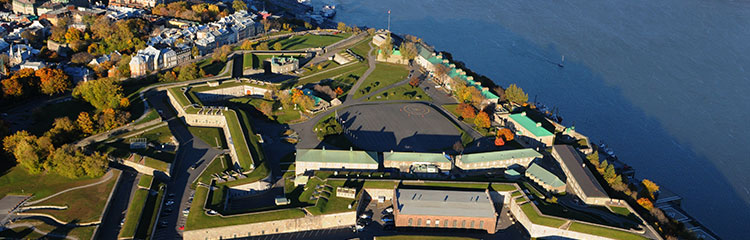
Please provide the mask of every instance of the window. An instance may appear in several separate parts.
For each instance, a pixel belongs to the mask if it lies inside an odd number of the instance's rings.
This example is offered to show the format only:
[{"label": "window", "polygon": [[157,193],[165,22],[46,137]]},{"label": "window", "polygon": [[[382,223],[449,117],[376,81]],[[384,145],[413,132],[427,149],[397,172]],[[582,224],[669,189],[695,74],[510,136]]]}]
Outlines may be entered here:
[{"label": "window", "polygon": [[466,220],[462,220],[462,223],[461,228],[466,228]]},{"label": "window", "polygon": [[425,223],[427,227],[430,227],[431,221],[430,219],[426,219],[426,222]]},{"label": "window", "polygon": [[417,221],[417,226],[421,226],[422,221],[423,220],[419,219]]},{"label": "window", "polygon": [[[448,227],[448,220],[443,219],[445,220],[443,220],[444,223],[444,227]],[[454,224],[455,226],[455,223]]]},{"label": "window", "polygon": [[441,220],[437,219],[435,221],[435,227],[439,227],[440,225],[440,221]]},{"label": "window", "polygon": [[453,220],[452,226],[455,228],[457,225],[457,220]]},{"label": "window", "polygon": [[474,228],[475,224],[475,222],[473,219],[470,224],[470,228]]},{"label": "window", "polygon": [[412,226],[413,224],[413,220],[414,219],[410,218],[408,220],[408,226]]},{"label": "window", "polygon": [[485,227],[482,225],[484,225],[484,221],[482,219],[479,223],[479,228],[482,229]]}]

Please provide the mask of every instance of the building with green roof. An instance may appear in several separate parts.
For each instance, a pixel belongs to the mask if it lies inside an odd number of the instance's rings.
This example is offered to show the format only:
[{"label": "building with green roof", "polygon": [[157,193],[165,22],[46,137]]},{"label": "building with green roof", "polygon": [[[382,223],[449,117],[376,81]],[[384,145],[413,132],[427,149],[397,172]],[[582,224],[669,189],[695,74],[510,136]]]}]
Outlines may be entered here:
[{"label": "building with green roof", "polygon": [[564,192],[566,188],[566,184],[561,180],[554,174],[546,169],[535,163],[533,163],[526,169],[525,176],[527,177],[549,192],[559,193],[560,192]]},{"label": "building with green roof", "polygon": [[414,167],[429,165],[436,166],[441,171],[450,171],[452,163],[447,155],[443,153],[426,153],[404,152],[391,152],[383,152],[383,163],[385,168],[393,168],[398,169],[403,172],[407,172]]},{"label": "building with green roof", "polygon": [[520,165],[525,167],[529,165],[534,159],[543,157],[541,154],[533,149],[528,148],[524,149],[520,149],[499,151],[479,153],[463,154],[456,157],[456,166],[464,170],[479,170],[495,168],[507,168],[513,165]]},{"label": "building with green roof", "polygon": [[542,127],[541,124],[534,121],[527,116],[525,112],[522,113],[512,114],[505,119],[506,127],[514,131],[520,143],[530,147],[544,147],[553,145],[554,141],[554,134]]},{"label": "building with green roof", "polygon": [[328,150],[324,149],[297,149],[295,156],[295,173],[298,175],[303,174],[308,171],[315,170],[377,170],[379,166],[377,152],[348,150]]}]

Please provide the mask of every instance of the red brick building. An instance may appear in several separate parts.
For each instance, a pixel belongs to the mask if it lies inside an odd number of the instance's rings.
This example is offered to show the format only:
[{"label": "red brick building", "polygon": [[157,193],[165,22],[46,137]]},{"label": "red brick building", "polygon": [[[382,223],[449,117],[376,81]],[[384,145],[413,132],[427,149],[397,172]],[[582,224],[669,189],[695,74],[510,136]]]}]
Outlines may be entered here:
[{"label": "red brick building", "polygon": [[393,200],[395,226],[400,227],[454,228],[465,229],[478,229],[485,230],[491,234],[495,233],[498,217],[495,207],[487,191],[456,191],[436,190],[410,189],[396,188]]}]

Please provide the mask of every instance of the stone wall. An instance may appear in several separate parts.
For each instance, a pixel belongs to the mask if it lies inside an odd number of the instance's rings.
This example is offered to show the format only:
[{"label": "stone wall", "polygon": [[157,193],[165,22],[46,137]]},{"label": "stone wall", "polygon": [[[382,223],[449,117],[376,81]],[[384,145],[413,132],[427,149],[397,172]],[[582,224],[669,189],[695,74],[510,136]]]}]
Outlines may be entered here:
[{"label": "stone wall", "polygon": [[[159,170],[140,164],[131,161],[124,160],[119,162],[124,165],[132,168],[136,170],[137,172],[148,175],[155,175],[154,173],[158,171],[158,172],[162,172],[168,176],[170,176],[170,175],[169,171],[163,171]],[[171,169],[171,164],[169,164],[167,169]]]},{"label": "stone wall", "polygon": [[356,224],[356,211],[315,216],[307,216],[303,218],[289,219],[256,223],[245,224],[212,228],[208,229],[202,229],[186,231],[183,234],[184,239],[220,239],[235,238],[293,232],[351,226]]},{"label": "stone wall", "polygon": [[[588,234],[556,228],[535,224],[530,221],[516,202],[516,199],[510,201],[509,207],[511,212],[516,219],[526,228],[532,238],[552,237],[574,239],[604,240],[609,240],[613,238],[610,238]],[[548,217],[556,218],[557,217],[547,216]],[[557,218],[563,220],[567,219]]]}]

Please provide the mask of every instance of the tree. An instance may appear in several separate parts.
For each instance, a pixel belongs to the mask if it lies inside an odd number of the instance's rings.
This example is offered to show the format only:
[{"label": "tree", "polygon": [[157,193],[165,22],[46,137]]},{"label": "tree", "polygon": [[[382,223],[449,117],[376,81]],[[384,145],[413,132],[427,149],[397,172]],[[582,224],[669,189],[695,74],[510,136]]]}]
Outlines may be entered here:
[{"label": "tree", "polygon": [[637,201],[638,204],[645,208],[645,209],[651,211],[649,210],[653,209],[653,204],[649,199],[645,198],[639,198]]},{"label": "tree", "polygon": [[88,102],[97,109],[101,110],[109,108],[115,109],[120,108],[120,99],[123,98],[122,87],[111,78],[101,78],[103,79],[94,80],[81,83],[73,90],[73,96],[77,98],[81,98]]},{"label": "tree", "polygon": [[273,109],[272,103],[268,101],[263,101],[260,105],[258,109],[261,112],[268,117],[271,118],[272,113]]},{"label": "tree", "polygon": [[506,128],[502,128],[498,130],[497,135],[498,138],[502,138],[506,141],[510,141],[514,139],[514,135],[512,131],[510,129]]},{"label": "tree", "polygon": [[650,180],[646,179],[642,180],[642,182],[643,185],[649,194],[652,199],[654,199],[654,193],[658,191],[659,191],[660,187],[656,184]]},{"label": "tree", "polygon": [[274,42],[273,49],[279,51],[277,50],[282,50],[282,44],[280,42],[276,42],[275,44]]},{"label": "tree", "polygon": [[164,82],[173,82],[177,80],[177,74],[173,71],[167,71],[159,76],[159,81]]},{"label": "tree", "polygon": [[342,31],[346,31],[347,27],[345,23],[343,22],[338,22],[337,26],[337,30]]},{"label": "tree", "polygon": [[120,99],[120,107],[125,108],[129,107],[130,106],[130,102],[128,98],[126,97],[124,97]]},{"label": "tree", "polygon": [[78,128],[83,132],[87,134],[91,134],[94,132],[93,123],[90,117],[88,112],[81,112],[78,116],[78,117],[76,121]]},{"label": "tree", "polygon": [[270,21],[267,19],[265,18],[261,20],[261,22],[264,28],[265,33],[267,34],[268,30],[270,29],[271,25]]},{"label": "tree", "polygon": [[369,35],[374,35],[375,31],[375,29],[373,28],[368,28],[367,31]]},{"label": "tree", "polygon": [[313,28],[312,24],[311,24],[308,22],[304,22],[304,25],[305,29],[309,29],[308,30]]},{"label": "tree", "polygon": [[269,50],[269,47],[267,42],[261,42],[256,48],[256,50]]},{"label": "tree", "polygon": [[84,176],[85,172],[80,165],[80,160],[75,155],[74,148],[68,145],[65,145],[59,148],[58,148],[51,153],[48,160],[51,166],[50,168],[60,175],[69,178],[76,178]]},{"label": "tree", "polygon": [[448,67],[442,64],[436,64],[438,65],[434,65],[434,76],[442,80],[443,83],[445,83],[445,79],[449,70]]},{"label": "tree", "polygon": [[17,97],[23,96],[24,92],[24,88],[22,84],[20,82],[18,78],[10,77],[12,78],[3,79],[1,83],[2,83],[2,86],[3,92],[6,96],[10,96]]},{"label": "tree", "polygon": [[193,57],[197,57],[200,56],[200,52],[198,48],[194,45],[191,50],[191,54]]},{"label": "tree", "polygon": [[456,109],[461,116],[462,118],[467,119],[475,118],[476,116],[476,109],[472,106],[468,104],[464,103],[460,103],[457,107]]},{"label": "tree", "polygon": [[40,92],[51,96],[52,95],[64,92],[69,89],[70,84],[71,84],[69,76],[60,69],[43,68],[36,71],[35,74],[40,80]]},{"label": "tree", "polygon": [[218,61],[226,62],[228,56],[232,51],[231,47],[229,45],[225,45],[215,50],[212,56],[213,60],[215,61],[219,60]]},{"label": "tree", "polygon": [[247,5],[244,1],[240,0],[234,0],[232,4],[234,11],[246,11],[247,9]]},{"label": "tree", "polygon": [[76,28],[72,27],[70,27],[65,34],[65,38],[66,42],[71,43],[76,41],[81,40],[83,35],[81,31]]},{"label": "tree", "polygon": [[461,141],[456,141],[452,147],[454,151],[458,152],[459,153],[463,152],[464,148],[464,147]]},{"label": "tree", "polygon": [[335,90],[335,92],[337,95],[338,96],[342,95],[344,92],[342,88],[341,87],[337,87]]},{"label": "tree", "polygon": [[43,150],[35,142],[31,141],[25,139],[20,141],[13,151],[13,154],[19,164],[27,170],[31,174],[38,174],[44,171],[44,157]]},{"label": "tree", "polygon": [[57,146],[74,141],[78,135],[76,125],[67,117],[63,117],[61,118],[57,118],[54,120],[53,127],[43,135],[47,137],[52,141],[53,145],[57,145]]},{"label": "tree", "polygon": [[179,73],[177,79],[179,81],[187,81],[196,79],[199,77],[198,68],[197,70],[198,67],[196,63],[191,63],[180,67]]},{"label": "tree", "polygon": [[253,42],[249,40],[244,40],[241,45],[240,48],[240,49],[245,50],[253,50]]},{"label": "tree", "polygon": [[413,60],[417,55],[417,51],[416,46],[413,42],[405,41],[403,42],[402,42],[399,48],[401,54],[404,59],[409,60]]},{"label": "tree", "polygon": [[505,91],[506,96],[509,101],[519,104],[523,104],[527,102],[528,100],[528,94],[524,93],[523,89],[519,87],[515,84],[511,84]]},{"label": "tree", "polygon": [[100,113],[96,117],[99,128],[105,130],[110,130],[125,124],[130,117],[130,113],[117,110],[109,108],[111,109],[105,109]]},{"label": "tree", "polygon": [[415,74],[416,75],[412,75],[409,82],[409,86],[410,84],[413,88],[418,87],[421,82],[421,79]]},{"label": "tree", "polygon": [[613,164],[609,164],[605,170],[603,176],[608,182],[615,178],[617,176]]},{"label": "tree", "polygon": [[606,170],[609,165],[608,161],[605,159],[606,160],[602,160],[601,164],[599,164],[600,169],[599,167],[598,169],[600,172],[604,172],[604,170]]},{"label": "tree", "polygon": [[386,36],[384,43],[380,46],[380,49],[384,57],[384,58],[388,58],[391,54],[393,50],[393,46],[392,39],[390,33],[387,33]]},{"label": "tree", "polygon": [[[107,166],[107,162],[106,155],[102,155],[102,154],[98,152],[94,152],[93,154],[84,157],[81,165],[87,176],[92,177],[100,177],[106,173]],[[77,152],[77,156],[78,155],[83,153]]]},{"label": "tree", "polygon": [[599,166],[599,158],[598,151],[595,151],[590,154],[587,155],[586,158],[589,162],[590,163],[594,165],[598,170]]},{"label": "tree", "polygon": [[477,115],[474,121],[474,123],[477,127],[482,128],[489,128],[491,123],[489,117],[487,113],[483,111],[480,111]]}]

